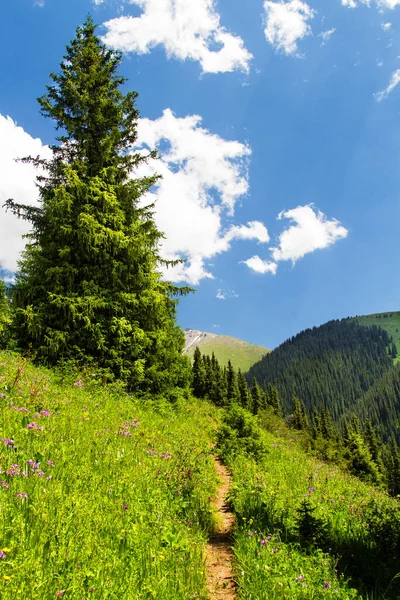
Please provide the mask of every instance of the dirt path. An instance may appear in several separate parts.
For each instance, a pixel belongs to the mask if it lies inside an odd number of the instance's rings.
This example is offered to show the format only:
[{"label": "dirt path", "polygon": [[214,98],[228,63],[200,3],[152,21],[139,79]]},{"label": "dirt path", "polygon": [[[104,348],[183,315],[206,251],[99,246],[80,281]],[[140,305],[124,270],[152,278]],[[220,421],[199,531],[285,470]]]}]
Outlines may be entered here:
[{"label": "dirt path", "polygon": [[206,557],[207,579],[209,594],[211,600],[234,600],[236,597],[236,589],[232,567],[232,563],[233,553],[231,548],[234,519],[233,513],[229,511],[226,501],[231,485],[231,478],[230,473],[217,457],[214,458],[216,472],[221,482],[219,486],[213,504],[218,516],[218,520],[215,533],[211,535],[207,546]]}]

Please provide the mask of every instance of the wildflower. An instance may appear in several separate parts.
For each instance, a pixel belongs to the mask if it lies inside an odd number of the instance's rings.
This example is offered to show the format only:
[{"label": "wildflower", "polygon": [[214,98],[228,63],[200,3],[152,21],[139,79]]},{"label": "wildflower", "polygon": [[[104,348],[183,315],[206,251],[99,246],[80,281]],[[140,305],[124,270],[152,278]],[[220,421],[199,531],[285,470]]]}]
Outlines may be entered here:
[{"label": "wildflower", "polygon": [[[83,384],[81,380],[79,379],[78,381],[74,383],[74,387],[83,387]],[[61,595],[60,593],[59,595]]]},{"label": "wildflower", "polygon": [[125,512],[128,508],[128,506],[127,505],[123,505],[123,507],[122,507]]},{"label": "wildflower", "polygon": [[0,398],[4,398],[5,396],[5,394],[1,393],[0,394]]},{"label": "wildflower", "polygon": [[17,496],[17,498],[24,498],[28,499],[28,494],[26,493],[18,493]]},{"label": "wildflower", "polygon": [[36,423],[32,422],[27,425],[27,427],[28,429],[33,430],[33,429],[41,431],[43,430],[43,427],[40,426]]},{"label": "wildflower", "polygon": [[315,491],[315,488],[314,487],[310,487],[308,490],[308,491],[310,494]]},{"label": "wildflower", "polygon": [[1,550],[0,551],[0,559],[4,559],[6,558],[6,554]]},{"label": "wildflower", "polygon": [[52,476],[48,476],[47,478],[46,476],[46,480],[50,481],[52,478]]},{"label": "wildflower", "polygon": [[12,476],[19,475],[20,473],[20,469],[18,465],[14,464],[6,471],[6,474]]},{"label": "wildflower", "polygon": [[1,486],[7,489],[9,487],[8,483],[7,483],[3,480],[1,481],[0,482],[0,486]]},{"label": "wildflower", "polygon": [[61,590],[57,592],[57,596],[59,597],[63,595],[65,591],[66,590]]},{"label": "wildflower", "polygon": [[54,467],[55,465],[53,461],[49,460],[47,463],[49,466]]},{"label": "wildflower", "polygon": [[261,543],[261,545],[265,547],[266,545],[269,541],[268,539],[262,539],[260,543]]},{"label": "wildflower", "polygon": [[93,593],[94,591],[94,587],[91,587],[89,590],[90,593]]},{"label": "wildflower", "polygon": [[0,438],[0,439],[4,444],[5,447],[12,446],[14,446],[14,440],[6,438]]},{"label": "wildflower", "polygon": [[328,581],[324,581],[323,584],[323,588],[326,589],[330,589],[332,587],[330,583]]}]

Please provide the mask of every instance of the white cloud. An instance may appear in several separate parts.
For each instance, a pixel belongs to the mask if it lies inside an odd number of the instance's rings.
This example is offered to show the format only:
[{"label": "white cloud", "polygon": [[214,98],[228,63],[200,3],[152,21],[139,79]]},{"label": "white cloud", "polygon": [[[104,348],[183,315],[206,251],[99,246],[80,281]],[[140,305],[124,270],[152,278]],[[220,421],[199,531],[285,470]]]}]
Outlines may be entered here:
[{"label": "white cloud", "polygon": [[243,262],[252,270],[262,274],[269,273],[276,274],[279,262],[290,260],[294,263],[307,254],[319,249],[326,248],[340,239],[347,237],[349,231],[335,219],[328,220],[325,215],[311,205],[299,206],[293,210],[284,211],[278,215],[278,220],[290,219],[293,224],[281,232],[278,238],[279,246],[270,249],[273,261],[263,260],[257,255]]},{"label": "white cloud", "polygon": [[378,6],[382,7],[383,8],[393,9],[400,5],[400,0],[377,0]]},{"label": "white cloud", "polygon": [[[134,176],[158,172],[164,177],[148,194],[144,201],[156,201],[155,219],[158,227],[167,235],[162,247],[163,256],[168,259],[187,258],[187,262],[168,270],[167,277],[173,281],[184,281],[196,285],[204,278],[213,278],[208,261],[215,255],[228,251],[235,240],[252,241],[268,243],[270,239],[267,229],[260,221],[251,221],[242,225],[231,224],[236,204],[248,191],[247,165],[251,151],[248,146],[237,141],[227,141],[201,127],[201,117],[194,115],[181,118],[176,117],[170,110],[166,110],[158,120],[141,119],[138,125],[140,149],[160,147],[159,159],[141,167]],[[15,163],[14,158],[30,155],[51,156],[50,151],[39,139],[34,139],[10,119],[0,116],[0,207],[10,196],[19,203],[35,205],[38,194],[34,183],[37,172],[30,164]],[[0,208],[0,267],[11,272],[15,271],[19,254],[23,249],[26,242],[20,237],[28,231],[29,225]]]},{"label": "white cloud", "polygon": [[34,5],[35,6],[40,7],[38,8],[43,8],[45,5],[45,1],[43,0],[35,0]]},{"label": "white cloud", "polygon": [[[400,6],[400,0],[375,0],[375,4],[381,9],[394,9],[398,6]],[[351,8],[355,8],[362,4],[370,7],[372,3],[372,0],[342,0],[342,5]]]},{"label": "white cloud", "polygon": [[332,28],[332,29],[325,31],[321,32],[318,36],[319,37],[321,37],[323,41],[323,44],[327,42],[333,34],[334,33],[336,32],[336,28]]},{"label": "white cloud", "polygon": [[288,55],[297,53],[297,42],[307,36],[313,33],[308,21],[315,17],[315,11],[310,8],[306,3],[299,0],[291,0],[287,2],[281,1],[277,2],[265,0],[264,4],[265,14],[265,35],[267,40],[272,46],[278,50],[282,50]]},{"label": "white cloud", "polygon": [[158,146],[160,160],[141,168],[143,173],[156,172],[163,176],[154,191],[148,193],[146,200],[156,201],[156,221],[159,229],[165,233],[162,251],[166,259],[187,258],[187,262],[169,269],[166,276],[173,281],[184,281],[196,285],[204,278],[213,278],[208,262],[213,256],[229,250],[234,240],[250,240],[268,244],[270,234],[260,221],[251,221],[245,225],[235,225],[225,226],[226,217],[233,216],[236,202],[248,192],[247,164],[251,151],[248,146],[236,141],[227,141],[201,127],[201,117],[194,115],[178,118],[168,108],[158,120],[140,119],[138,133],[141,144],[139,148],[151,149]]},{"label": "white cloud", "polygon": [[181,60],[191,59],[197,61],[201,64],[203,72],[211,73],[228,72],[238,70],[248,71],[252,55],[245,47],[242,39],[226,30],[220,23],[220,17],[216,10],[214,0],[125,0],[132,4],[139,6],[143,11],[139,17],[123,16],[104,22],[107,32],[103,39],[106,44],[125,52],[148,53],[156,46],[163,45],[168,56]]},{"label": "white cloud", "polygon": [[380,102],[388,96],[400,82],[400,69],[397,69],[397,70],[393,72],[390,83],[389,84],[386,89],[382,91],[377,93],[375,96],[377,101]]},{"label": "white cloud", "polygon": [[13,198],[17,203],[33,205],[37,204],[38,192],[35,185],[35,178],[38,173],[31,164],[16,163],[15,159],[30,155],[46,157],[50,156],[50,151],[48,147],[43,145],[40,139],[34,139],[15,123],[11,118],[0,115],[0,267],[11,272],[15,271],[19,255],[25,245],[25,241],[20,237],[29,231],[29,224],[16,218],[2,207],[7,198]]},{"label": "white cloud", "polygon": [[384,31],[388,31],[391,28],[392,24],[391,22],[385,22],[387,23],[383,23],[381,26]]},{"label": "white cloud", "polygon": [[276,261],[285,261],[290,260],[294,263],[305,255],[316,250],[325,248],[333,244],[340,239],[347,237],[349,231],[344,227],[335,219],[329,220],[321,211],[317,210],[311,205],[302,206],[280,213],[278,219],[290,219],[293,224],[283,231],[279,236],[279,246],[271,249],[272,258]]},{"label": "white cloud", "polygon": [[217,291],[216,298],[220,300],[233,299],[237,298],[240,296],[234,291],[236,290],[231,290],[230,292],[226,292],[221,289],[218,289]]},{"label": "white cloud", "polygon": [[269,273],[276,274],[277,269],[278,265],[274,262],[266,261],[268,260],[263,260],[257,255],[256,255],[244,261],[241,261],[242,263],[247,265],[250,269],[258,273],[262,274]]}]

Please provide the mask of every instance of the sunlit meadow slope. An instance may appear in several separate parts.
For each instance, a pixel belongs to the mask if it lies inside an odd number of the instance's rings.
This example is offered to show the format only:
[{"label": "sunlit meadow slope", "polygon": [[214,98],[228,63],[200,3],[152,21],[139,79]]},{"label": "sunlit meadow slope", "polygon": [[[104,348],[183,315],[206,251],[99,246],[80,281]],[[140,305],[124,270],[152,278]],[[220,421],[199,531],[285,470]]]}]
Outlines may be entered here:
[{"label": "sunlit meadow slope", "polygon": [[1,352],[0,361],[0,600],[47,600],[60,597],[76,600],[89,599],[205,599],[204,544],[213,519],[209,501],[216,484],[210,453],[214,424],[214,410],[209,404],[188,399],[179,401],[175,408],[166,403],[140,402],[120,389],[70,377],[62,379],[54,373],[33,367],[16,355]]},{"label": "sunlit meadow slope", "polygon": [[[302,436],[282,427],[274,432],[260,431],[249,415],[244,419],[228,413],[225,421],[242,439],[241,451],[227,429],[220,432],[220,448],[232,471],[233,479],[231,502],[237,516],[235,539],[236,570],[239,587],[239,598],[245,600],[295,600],[340,599],[397,600],[400,596],[400,586],[398,577],[400,554],[400,512],[398,501],[332,465],[317,460],[301,450]],[[250,436],[258,453],[257,460],[245,451]],[[263,419],[266,426],[272,430],[270,416]]]}]

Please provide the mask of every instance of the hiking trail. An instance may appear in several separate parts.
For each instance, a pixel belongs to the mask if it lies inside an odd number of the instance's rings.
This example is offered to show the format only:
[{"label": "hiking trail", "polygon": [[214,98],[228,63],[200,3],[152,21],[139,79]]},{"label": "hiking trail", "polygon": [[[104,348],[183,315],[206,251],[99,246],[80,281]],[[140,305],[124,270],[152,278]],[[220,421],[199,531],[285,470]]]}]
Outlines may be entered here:
[{"label": "hiking trail", "polygon": [[221,482],[217,489],[216,495],[213,501],[213,506],[217,514],[217,522],[215,532],[211,534],[207,545],[206,556],[207,584],[210,600],[235,600],[237,596],[232,564],[233,557],[232,544],[233,527],[235,519],[234,514],[230,511],[226,500],[231,487],[231,476],[228,470],[218,457],[214,457],[214,462],[217,475]]}]

